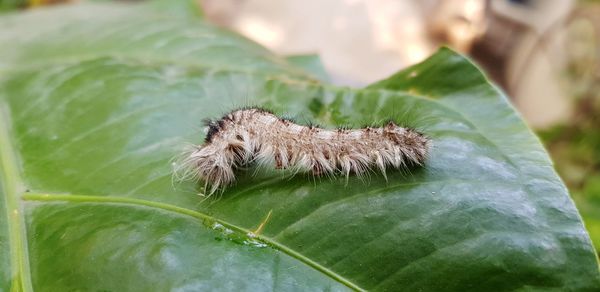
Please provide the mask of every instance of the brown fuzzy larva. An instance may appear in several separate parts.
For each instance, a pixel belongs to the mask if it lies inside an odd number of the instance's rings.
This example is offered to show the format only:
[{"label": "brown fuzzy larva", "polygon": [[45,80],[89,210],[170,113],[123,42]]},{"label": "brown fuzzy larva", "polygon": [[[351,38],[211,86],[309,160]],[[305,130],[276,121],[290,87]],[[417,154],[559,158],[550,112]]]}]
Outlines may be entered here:
[{"label": "brown fuzzy larva", "polygon": [[341,174],[347,176],[353,174],[362,175],[370,169],[378,168],[384,176],[387,167],[402,168],[410,164],[422,165],[427,157],[431,142],[429,138],[413,129],[401,127],[392,122],[380,128],[346,129],[331,130],[299,125],[289,120],[280,118],[268,111],[257,108],[248,108],[234,111],[224,116],[220,120],[209,122],[207,136],[203,145],[195,146],[184,158],[180,166],[192,175],[204,181],[210,195],[220,188],[231,184],[235,179],[235,169],[253,162],[278,169],[291,169],[297,172],[306,172],[316,175]]}]

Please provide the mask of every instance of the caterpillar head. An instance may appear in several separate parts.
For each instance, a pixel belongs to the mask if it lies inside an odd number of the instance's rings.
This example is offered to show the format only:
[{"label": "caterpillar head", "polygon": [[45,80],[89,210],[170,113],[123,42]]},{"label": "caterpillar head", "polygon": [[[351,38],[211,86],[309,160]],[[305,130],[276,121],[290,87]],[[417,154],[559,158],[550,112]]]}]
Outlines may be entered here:
[{"label": "caterpillar head", "polygon": [[221,150],[209,144],[191,153],[187,160],[191,164],[190,168],[196,172],[196,176],[205,182],[205,189],[209,190],[208,195],[212,194],[220,188],[231,184],[235,179],[233,164],[229,157],[221,155]]}]

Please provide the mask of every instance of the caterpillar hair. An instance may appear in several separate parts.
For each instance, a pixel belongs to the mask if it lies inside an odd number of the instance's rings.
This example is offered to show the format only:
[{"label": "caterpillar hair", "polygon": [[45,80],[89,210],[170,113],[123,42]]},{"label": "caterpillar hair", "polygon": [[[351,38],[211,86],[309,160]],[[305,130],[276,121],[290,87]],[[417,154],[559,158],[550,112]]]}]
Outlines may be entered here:
[{"label": "caterpillar hair", "polygon": [[371,169],[378,168],[385,177],[386,168],[391,167],[399,169],[411,165],[422,165],[426,160],[431,142],[427,136],[413,129],[398,126],[393,122],[389,122],[383,127],[378,128],[370,127],[359,129],[339,129],[331,130],[310,126],[299,125],[287,119],[279,118],[269,111],[258,108],[248,108],[234,111],[224,116],[220,120],[207,122],[208,131],[203,145],[196,146],[184,156],[180,166],[188,176],[205,181],[205,189],[209,191],[209,195],[233,183],[236,169],[253,162],[278,169],[290,169],[296,172],[306,172],[317,176],[341,174],[347,177],[351,174],[361,175]]}]

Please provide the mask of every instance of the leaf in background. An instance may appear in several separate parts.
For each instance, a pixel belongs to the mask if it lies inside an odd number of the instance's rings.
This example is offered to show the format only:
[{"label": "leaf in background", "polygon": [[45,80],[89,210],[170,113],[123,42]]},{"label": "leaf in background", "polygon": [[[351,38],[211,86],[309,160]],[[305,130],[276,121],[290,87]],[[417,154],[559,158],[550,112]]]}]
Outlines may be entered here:
[{"label": "leaf in background", "polygon": [[329,82],[329,77],[321,60],[318,55],[310,54],[306,55],[297,55],[287,56],[286,59],[287,61],[296,66],[303,69],[307,72],[311,73],[313,77],[323,82]]},{"label": "leaf in background", "polygon": [[[36,11],[0,18],[0,172],[2,191],[0,231],[0,289],[52,291],[203,290],[411,290],[473,291],[556,288],[566,290],[598,289],[600,283],[596,256],[580,218],[541,145],[501,95],[469,61],[445,48],[424,62],[365,89],[338,88],[318,82],[283,59],[238,36],[214,28],[198,20],[178,18],[136,5],[97,4]],[[409,174],[389,173],[387,182],[377,174],[365,179],[316,179],[305,176],[284,179],[279,173],[243,174],[239,182],[216,200],[203,201],[194,182],[172,183],[170,161],[186,143],[202,143],[201,121],[243,105],[261,105],[298,118],[319,122],[329,127],[381,123],[390,118],[425,129],[436,145],[426,166]],[[264,222],[260,236],[248,236]]]}]

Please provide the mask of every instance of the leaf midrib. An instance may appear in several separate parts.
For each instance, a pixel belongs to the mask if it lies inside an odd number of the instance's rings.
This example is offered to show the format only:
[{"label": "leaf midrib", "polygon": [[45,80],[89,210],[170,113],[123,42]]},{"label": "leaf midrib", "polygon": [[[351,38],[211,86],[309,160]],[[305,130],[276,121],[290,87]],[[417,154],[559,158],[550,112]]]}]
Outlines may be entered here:
[{"label": "leaf midrib", "polygon": [[212,222],[218,223],[245,236],[251,235],[253,239],[258,240],[292,257],[326,275],[332,279],[356,291],[365,291],[365,290],[347,279],[314,261],[286,246],[260,234],[254,234],[252,231],[207,214],[170,204],[140,199],[124,197],[76,195],[70,194],[54,194],[29,192],[22,194],[21,198],[26,201],[35,201],[42,202],[55,201],[106,204],[117,204],[137,206],[159,209],[170,212]]},{"label": "leaf midrib", "polygon": [[33,291],[31,277],[27,244],[25,222],[22,205],[19,199],[19,194],[22,193],[23,185],[18,169],[17,159],[11,143],[8,126],[11,124],[8,118],[10,114],[8,110],[4,105],[0,104],[0,177],[2,181],[8,226],[9,245],[10,253],[11,277],[18,281],[11,283],[11,291]]}]

